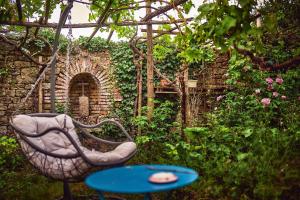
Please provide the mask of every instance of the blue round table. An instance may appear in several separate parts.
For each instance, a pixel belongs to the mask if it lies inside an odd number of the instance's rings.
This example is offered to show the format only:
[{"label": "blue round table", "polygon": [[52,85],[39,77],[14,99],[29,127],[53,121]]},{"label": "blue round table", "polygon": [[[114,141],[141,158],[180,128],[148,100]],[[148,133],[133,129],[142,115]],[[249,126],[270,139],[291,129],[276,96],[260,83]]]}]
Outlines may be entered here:
[{"label": "blue round table", "polygon": [[[198,177],[198,173],[192,169],[178,166],[168,165],[135,165],[131,166],[118,167],[109,169],[96,172],[88,176],[85,180],[86,185],[98,192],[100,196],[100,200],[104,200],[103,192],[119,193],[128,194],[145,194],[145,199],[151,199],[150,193],[157,192],[168,191],[183,187],[190,184],[195,181]],[[178,178],[177,182],[158,184],[149,182],[148,180],[151,175],[160,172],[171,172],[175,174]]]}]

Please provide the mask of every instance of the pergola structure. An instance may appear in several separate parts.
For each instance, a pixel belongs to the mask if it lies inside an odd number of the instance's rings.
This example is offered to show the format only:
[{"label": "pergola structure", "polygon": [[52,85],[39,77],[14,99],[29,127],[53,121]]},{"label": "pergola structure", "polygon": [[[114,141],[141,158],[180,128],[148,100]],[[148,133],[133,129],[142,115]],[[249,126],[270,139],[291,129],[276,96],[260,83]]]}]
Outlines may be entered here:
[{"label": "pergola structure", "polygon": [[[148,114],[150,120],[154,106],[154,86],[153,81],[154,71],[160,77],[166,79],[169,83],[175,87],[179,94],[185,93],[183,88],[181,88],[163,74],[155,67],[155,63],[153,59],[153,39],[165,34],[183,34],[180,28],[192,20],[192,18],[181,18],[175,19],[167,14],[168,11],[173,9],[179,11],[178,5],[179,6],[189,1],[190,0],[174,0],[170,1],[162,0],[146,0],[134,1],[115,8],[112,7],[114,0],[108,0],[96,23],[66,24],[67,19],[74,2],[93,6],[97,6],[94,1],[92,3],[79,0],[67,0],[66,6],[62,12],[58,23],[49,23],[50,0],[46,0],[44,7],[45,8],[43,16],[37,21],[24,21],[24,19],[21,0],[15,0],[16,7],[18,16],[18,20],[10,21],[0,21],[0,25],[9,25],[26,27],[26,34],[21,44],[16,43],[11,41],[4,36],[0,34],[0,37],[6,42],[13,45],[35,64],[42,66],[41,70],[39,72],[39,77],[45,72],[47,67],[51,67],[51,111],[55,113],[55,84],[56,60],[56,56],[58,49],[59,38],[62,28],[84,28],[95,27],[95,29],[89,38],[88,42],[93,38],[100,28],[112,25],[119,26],[133,26],[146,25],[146,29],[140,30],[147,33],[147,38],[137,37],[137,33],[130,39],[130,46],[134,53],[134,63],[137,68],[138,101],[138,114],[141,115],[141,91],[142,93],[141,72],[142,60],[147,58],[147,105],[149,109]],[[55,39],[52,48],[52,59],[47,63],[41,63],[37,61],[25,51],[23,51],[22,46],[25,42],[28,36],[29,28],[36,27],[35,36],[41,27],[47,27],[56,29]],[[121,21],[117,20],[113,22],[107,22],[107,20],[111,14],[125,10],[139,10],[141,9],[146,9],[146,14],[140,21]],[[162,25],[165,24],[172,24],[175,26],[169,30],[153,30],[153,25]],[[147,42],[147,54],[145,55],[136,47],[137,43]],[[163,14],[168,20],[151,20],[154,18]],[[157,8],[151,5],[155,2],[159,2],[162,6]],[[114,30],[112,29],[109,34],[107,41],[110,41]],[[35,88],[34,86],[27,96],[27,99],[29,97]],[[185,71],[187,67],[183,67],[182,71]],[[40,80],[38,79],[35,85],[37,85]],[[61,0],[62,2],[66,0]]]}]

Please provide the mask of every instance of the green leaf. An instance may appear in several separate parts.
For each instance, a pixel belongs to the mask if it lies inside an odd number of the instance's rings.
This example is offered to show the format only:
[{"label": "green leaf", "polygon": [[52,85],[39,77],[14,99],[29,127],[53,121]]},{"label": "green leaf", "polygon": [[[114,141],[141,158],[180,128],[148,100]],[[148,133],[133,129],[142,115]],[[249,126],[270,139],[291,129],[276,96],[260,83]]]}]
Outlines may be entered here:
[{"label": "green leaf", "polygon": [[245,130],[244,129],[243,134],[246,138],[252,135],[253,131],[253,130],[249,128]]}]

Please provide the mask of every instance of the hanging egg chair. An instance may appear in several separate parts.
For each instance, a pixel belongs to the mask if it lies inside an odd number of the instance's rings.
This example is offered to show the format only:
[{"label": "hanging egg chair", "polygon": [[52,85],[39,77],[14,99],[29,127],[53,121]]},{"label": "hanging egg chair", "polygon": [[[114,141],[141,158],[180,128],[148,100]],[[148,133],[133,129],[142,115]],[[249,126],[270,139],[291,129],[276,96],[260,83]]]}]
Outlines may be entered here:
[{"label": "hanging egg chair", "polygon": [[[22,150],[30,163],[44,175],[53,179],[63,181],[64,183],[64,199],[72,199],[67,182],[74,182],[81,181],[87,174],[93,170],[97,170],[122,165],[135,155],[137,148],[131,137],[120,123],[114,119],[105,119],[95,125],[86,125],[74,120],[69,116],[64,114],[44,113],[38,113],[26,115],[16,115],[11,119],[10,124],[14,131],[21,146]],[[122,133],[126,136],[127,140],[123,142],[119,142],[111,141],[99,138],[89,133],[89,129],[93,130],[100,127],[105,124],[112,124],[119,128]],[[113,150],[105,152],[97,151],[88,148],[83,145],[83,140],[93,141],[93,144],[102,145],[107,145],[115,147]]]}]

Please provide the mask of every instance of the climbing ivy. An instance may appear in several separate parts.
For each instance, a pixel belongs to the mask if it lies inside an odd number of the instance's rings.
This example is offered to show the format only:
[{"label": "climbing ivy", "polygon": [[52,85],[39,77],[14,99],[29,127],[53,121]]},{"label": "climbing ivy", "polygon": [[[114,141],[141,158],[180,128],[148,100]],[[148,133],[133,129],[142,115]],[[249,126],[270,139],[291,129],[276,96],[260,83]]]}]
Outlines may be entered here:
[{"label": "climbing ivy", "polygon": [[[131,122],[134,115],[134,106],[135,100],[137,96],[136,75],[136,70],[135,66],[133,62],[133,54],[127,42],[120,42],[116,43],[112,42],[108,43],[105,39],[98,37],[94,37],[91,41],[87,42],[89,37],[81,37],[74,42],[82,48],[86,49],[91,52],[96,52],[105,50],[109,50],[110,52],[112,64],[111,77],[114,79],[116,86],[120,91],[121,95],[124,99],[120,102],[114,102],[112,111],[110,115],[116,116],[121,119],[128,128],[133,124]],[[156,67],[173,80],[175,77],[175,73],[180,67],[180,59],[176,56],[177,52],[176,48],[169,43],[163,42],[159,42],[156,46],[156,53],[158,62],[156,65]],[[143,78],[143,82],[146,83],[146,62],[144,62],[142,74]],[[163,52],[159,52],[163,48],[169,52],[162,57]],[[146,45],[140,45],[139,48],[146,52]],[[155,78],[155,84],[158,85],[159,79],[156,75]],[[143,92],[145,95],[146,88],[146,84],[143,84]]]},{"label": "climbing ivy", "polygon": [[133,117],[135,99],[137,95],[136,80],[136,72],[135,67],[133,63],[133,55],[131,50],[129,47],[128,43],[119,43],[116,48],[111,49],[111,55],[113,67],[113,75],[116,81],[117,86],[120,90],[120,92],[123,98],[122,102],[118,106],[115,102],[115,108],[113,112],[122,119],[123,119],[126,125],[129,125],[131,122],[131,117]]},{"label": "climbing ivy", "polygon": [[133,55],[128,43],[117,43],[111,42],[109,43],[104,39],[100,37],[95,37],[90,41],[88,43],[88,37],[81,37],[76,41],[74,42],[82,48],[86,49],[91,52],[97,52],[105,50],[109,50],[110,51],[112,66],[111,71],[111,76],[114,81],[116,86],[120,91],[121,95],[123,99],[121,102],[113,102],[113,107],[112,111],[109,115],[116,116],[122,120],[125,126],[129,127],[131,124],[131,117],[133,117],[134,107],[134,103],[136,96],[136,72],[135,67],[133,61]]}]

